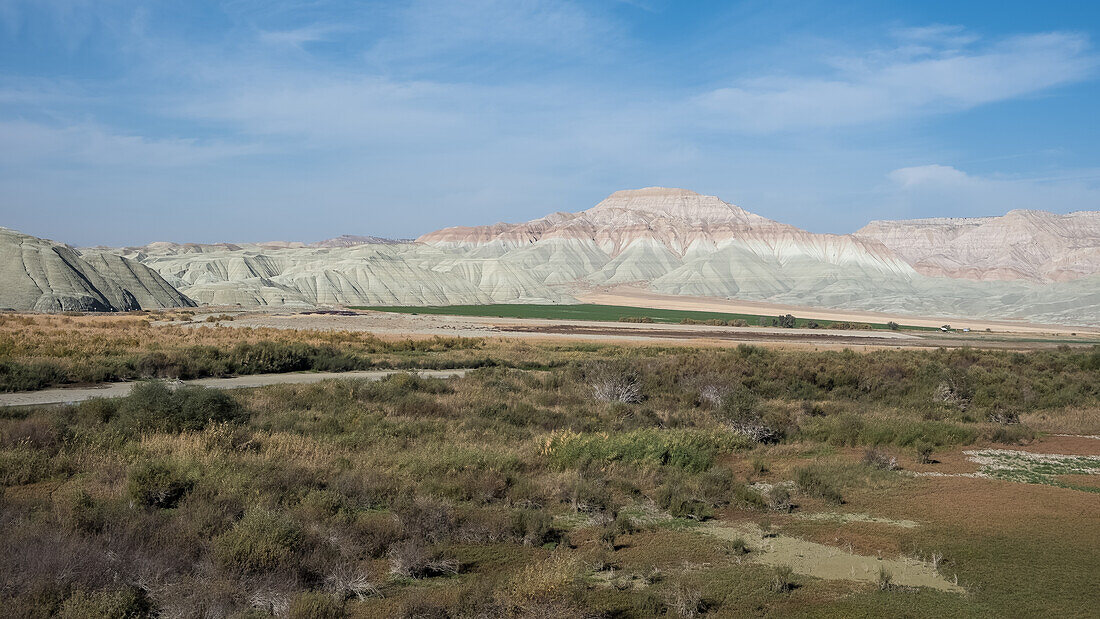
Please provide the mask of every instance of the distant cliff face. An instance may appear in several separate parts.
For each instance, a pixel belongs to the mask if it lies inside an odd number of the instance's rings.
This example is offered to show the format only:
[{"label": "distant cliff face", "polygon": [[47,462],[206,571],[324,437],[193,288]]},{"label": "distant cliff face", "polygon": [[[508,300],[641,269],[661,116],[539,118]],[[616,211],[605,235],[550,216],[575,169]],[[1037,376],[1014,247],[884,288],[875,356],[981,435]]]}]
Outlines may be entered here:
[{"label": "distant cliff face", "polygon": [[783,292],[800,287],[798,280],[817,278],[908,278],[916,274],[909,265],[879,243],[843,235],[814,234],[759,216],[715,198],[680,189],[650,188],[616,192],[592,208],[578,213],[557,213],[529,223],[450,228],[419,237],[418,242],[437,247],[496,250],[537,254],[552,252],[554,261],[526,260],[525,267],[560,282],[575,279],[598,285],[646,281],[661,291],[728,297],[749,290],[762,294]]},{"label": "distant cliff face", "polygon": [[0,308],[29,311],[125,311],[141,309],[194,306],[194,302],[178,292],[157,273],[143,264],[115,255],[97,252],[84,256],[67,246],[0,228]]},{"label": "distant cliff face", "polygon": [[985,280],[1021,280],[1039,282],[1063,282],[1100,274],[1100,211],[1085,211],[1062,215],[1041,211],[1016,210],[1000,217],[923,219],[902,221],[874,221],[855,233],[855,237],[881,242],[907,261],[919,272],[929,276]]},{"label": "distant cliff face", "polygon": [[[875,222],[854,235],[815,234],[756,215],[717,198],[681,189],[648,188],[616,192],[590,209],[573,213],[559,212],[525,223],[449,228],[427,234],[412,242],[347,236],[320,243],[190,244],[160,243],[108,252],[90,251],[83,257],[57,244],[35,245],[25,240],[23,252],[44,251],[37,270],[24,268],[24,259],[10,259],[4,269],[27,290],[18,294],[40,306],[128,307],[133,304],[180,302],[166,297],[176,290],[203,304],[255,306],[374,305],[431,305],[506,302],[568,303],[581,291],[623,284],[642,286],[662,293],[740,298],[789,304],[923,314],[1027,319],[1078,324],[1100,324],[1100,262],[1096,212],[1062,216],[1039,212],[1013,212],[999,219]],[[132,266],[138,262],[158,272],[160,280]],[[84,289],[97,276],[104,284],[90,286],[99,296]]]}]

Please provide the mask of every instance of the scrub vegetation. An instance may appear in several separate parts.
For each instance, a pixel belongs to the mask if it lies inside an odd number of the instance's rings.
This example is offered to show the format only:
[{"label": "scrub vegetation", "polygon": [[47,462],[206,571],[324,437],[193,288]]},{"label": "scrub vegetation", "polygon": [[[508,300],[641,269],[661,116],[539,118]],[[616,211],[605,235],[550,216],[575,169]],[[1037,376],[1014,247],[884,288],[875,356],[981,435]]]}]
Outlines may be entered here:
[{"label": "scrub vegetation", "polygon": [[[82,317],[68,342],[49,336],[48,316],[20,331],[5,327],[5,364],[49,363],[68,371],[144,354],[184,355],[195,346],[210,347],[212,358],[244,363],[242,350],[331,350],[375,367],[438,363],[481,365],[463,378],[442,380],[399,374],[377,382],[346,380],[222,392],[149,380],[124,398],[48,408],[0,409],[0,605],[12,616],[566,617],[825,616],[1085,614],[1098,603],[1091,581],[1100,564],[1095,492],[1012,480],[913,476],[912,471],[951,466],[933,463],[973,449],[1026,449],[1041,443],[1044,427],[1018,421],[1072,416],[1077,427],[1100,429],[1100,350],[815,352],[744,346],[722,349],[434,340],[386,342],[370,336],[147,326],[141,317],[108,329]],[[846,581],[764,561],[769,545],[795,536],[854,554],[920,561],[965,592],[908,587],[899,572]],[[751,524],[753,537],[713,535],[716,522]],[[1042,474],[1087,473],[1083,458]],[[1020,508],[1005,517],[1007,499]]]}]

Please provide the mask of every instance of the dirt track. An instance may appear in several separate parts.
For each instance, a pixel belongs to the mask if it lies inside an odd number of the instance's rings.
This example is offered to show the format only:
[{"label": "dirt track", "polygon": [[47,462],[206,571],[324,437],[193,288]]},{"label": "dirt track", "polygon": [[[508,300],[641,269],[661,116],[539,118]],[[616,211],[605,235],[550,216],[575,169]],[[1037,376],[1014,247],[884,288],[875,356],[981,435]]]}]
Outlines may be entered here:
[{"label": "dirt track", "polygon": [[[264,374],[224,378],[210,378],[182,381],[186,385],[193,385],[223,389],[247,388],[279,384],[303,384],[314,383],[329,379],[351,379],[378,380],[403,371],[354,371],[346,372],[289,373],[283,374]],[[135,383],[129,382],[107,383],[90,387],[48,389],[34,392],[0,393],[0,406],[14,406],[45,405],[73,403],[96,398],[114,398],[127,396]],[[420,376],[441,378],[460,377],[466,374],[466,370],[426,370],[417,372]]]}]

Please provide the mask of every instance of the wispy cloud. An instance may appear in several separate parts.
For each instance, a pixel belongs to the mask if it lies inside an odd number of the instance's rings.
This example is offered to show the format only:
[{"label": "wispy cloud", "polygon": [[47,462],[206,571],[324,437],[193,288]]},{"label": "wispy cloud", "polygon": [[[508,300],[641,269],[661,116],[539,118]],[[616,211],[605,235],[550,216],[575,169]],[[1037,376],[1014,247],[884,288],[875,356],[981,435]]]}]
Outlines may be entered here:
[{"label": "wispy cloud", "polygon": [[998,215],[1013,209],[1033,209],[1059,212],[1100,209],[1100,169],[1086,169],[1046,176],[1011,177],[1006,175],[990,176],[973,175],[949,165],[930,164],[895,169],[887,176],[893,186],[889,201],[905,209],[911,215],[967,216]]},{"label": "wispy cloud", "polygon": [[[1097,58],[1085,33],[1057,32],[984,39],[965,27],[933,23],[839,41],[828,32],[798,34],[796,57],[781,41],[747,44],[732,35],[694,31],[706,18],[666,24],[683,5],[662,0],[621,3],[537,0],[416,0],[406,3],[317,0],[201,2],[182,8],[138,2],[0,0],[0,21],[17,42],[1,49],[22,60],[0,62],[0,143],[18,145],[0,152],[0,220],[16,221],[56,205],[87,204],[87,212],[107,210],[123,186],[135,210],[154,202],[181,214],[172,231],[206,235],[202,209],[230,225],[226,210],[239,213],[239,229],[218,228],[223,238],[250,239],[259,213],[279,212],[269,223],[297,220],[304,203],[325,214],[287,228],[286,237],[362,232],[414,236],[434,226],[536,217],[552,210],[583,209],[617,188],[657,184],[678,185],[722,195],[762,214],[819,230],[853,230],[887,206],[920,213],[927,199],[968,213],[997,206],[991,199],[1021,187],[1033,206],[1076,208],[1096,198],[1087,180],[1023,181],[973,176],[946,166],[900,167],[911,161],[979,162],[1003,155],[997,148],[965,150],[942,133],[914,138],[912,120],[1040,94],[1093,77]],[[768,62],[717,77],[711,61],[744,52]],[[104,219],[76,212],[70,225],[92,243]],[[1055,141],[1011,145],[1014,153],[1063,145]],[[808,64],[805,49],[830,49]],[[1073,158],[1068,149],[1043,165]],[[148,231],[163,222],[150,217]]]},{"label": "wispy cloud", "polygon": [[984,46],[975,46],[973,37],[958,29],[937,27],[902,33],[906,43],[884,54],[873,51],[858,57],[830,59],[831,75],[798,77],[764,76],[744,80],[735,86],[719,88],[700,96],[698,102],[713,124],[737,131],[771,132],[869,124],[929,114],[963,110],[998,101],[1034,94],[1058,86],[1092,77],[1099,63],[1084,35],[1058,32],[1016,37]]},{"label": "wispy cloud", "polygon": [[259,32],[258,38],[260,42],[280,46],[287,46],[301,49],[308,44],[331,40],[333,35],[342,32],[346,32],[352,29],[345,25],[331,24],[312,24],[306,26],[284,30],[264,30]]},{"label": "wispy cloud", "polygon": [[27,121],[0,121],[0,143],[20,145],[17,149],[0,149],[0,164],[15,169],[46,165],[62,167],[76,165],[98,168],[123,166],[132,170],[202,165],[242,156],[263,153],[263,149],[260,145],[170,138],[153,139],[138,135],[120,134],[97,124],[67,124],[63,126],[53,126]]}]

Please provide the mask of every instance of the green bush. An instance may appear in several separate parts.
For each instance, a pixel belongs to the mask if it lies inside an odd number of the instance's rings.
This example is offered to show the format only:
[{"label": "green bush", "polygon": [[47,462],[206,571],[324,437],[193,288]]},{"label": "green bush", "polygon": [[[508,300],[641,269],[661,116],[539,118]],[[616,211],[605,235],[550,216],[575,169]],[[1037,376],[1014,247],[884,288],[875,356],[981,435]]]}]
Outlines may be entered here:
[{"label": "green bush", "polygon": [[932,462],[932,455],[935,449],[935,445],[922,439],[918,441],[914,444],[914,449],[918,462],[922,464],[926,464]]},{"label": "green bush", "polygon": [[986,439],[992,442],[1006,444],[1023,444],[1031,441],[1036,438],[1036,434],[1034,430],[1022,425],[997,425],[989,429],[985,434]]},{"label": "green bush", "polygon": [[136,385],[128,396],[119,401],[117,422],[128,430],[149,430],[169,432],[177,432],[201,429],[210,423],[237,423],[245,420],[247,415],[235,399],[225,391],[195,386],[185,386],[174,390],[160,382],[144,382]]},{"label": "green bush", "polygon": [[213,539],[213,552],[220,565],[228,570],[241,573],[264,572],[293,568],[297,556],[304,546],[304,535],[297,525],[282,515],[264,509],[257,509],[247,513],[232,529]]},{"label": "green bush", "polygon": [[672,466],[695,472],[710,469],[718,453],[749,446],[750,441],[736,435],[702,430],[671,430],[644,429],[627,432],[617,433],[556,434],[548,442],[544,451],[558,468],[580,467],[593,462],[622,461]]},{"label": "green bush", "polygon": [[343,602],[332,595],[316,592],[303,592],[294,597],[290,602],[288,615],[289,619],[340,619],[346,616]]},{"label": "green bush", "polygon": [[121,590],[88,592],[80,588],[67,598],[58,610],[56,616],[63,619],[86,619],[91,617],[106,619],[135,619],[153,616],[153,606],[143,590],[134,587],[130,587]]},{"label": "green bush", "polygon": [[768,507],[767,499],[757,490],[750,486],[743,484],[738,484],[733,487],[732,496],[733,501],[742,506],[757,509],[763,509]]},{"label": "green bush", "polygon": [[667,511],[672,517],[685,518],[702,521],[712,517],[714,512],[705,502],[691,495],[681,484],[673,482],[664,484],[658,488],[655,500],[658,506]]},{"label": "green bush", "polygon": [[0,365],[0,392],[7,392],[36,390],[71,381],[67,372],[55,363],[44,361],[39,361],[28,363],[22,363],[3,361]]},{"label": "green bush", "polygon": [[776,326],[784,328],[795,328],[797,320],[792,314],[785,314],[772,319],[771,324],[772,326]]},{"label": "green bush", "polygon": [[20,445],[10,449],[0,450],[0,485],[9,486],[31,484],[51,477],[54,473],[55,463],[46,452],[24,445]]},{"label": "green bush", "polygon": [[801,490],[805,493],[825,500],[831,503],[840,504],[844,502],[841,494],[825,477],[821,472],[813,468],[806,467],[796,470],[795,480]]},{"label": "green bush", "polygon": [[936,446],[947,446],[973,443],[980,435],[976,429],[949,422],[930,420],[910,420],[865,418],[849,413],[821,417],[814,417],[803,422],[799,432],[802,437],[836,446],[887,445],[910,447],[919,442],[930,443]]},{"label": "green bush", "polygon": [[139,465],[131,472],[128,485],[128,494],[135,501],[142,505],[157,508],[175,508],[180,501],[194,486],[194,480],[176,466],[159,462],[152,462]]},{"label": "green bush", "polygon": [[310,358],[316,349],[306,344],[264,341],[251,344],[239,344],[230,351],[229,357],[235,370],[242,374],[273,373],[281,373],[306,370],[311,368]]},{"label": "green bush", "polygon": [[511,515],[511,532],[514,537],[522,541],[525,545],[540,546],[554,540],[558,533],[553,526],[553,520],[545,511],[530,509],[514,510]]},{"label": "green bush", "polygon": [[82,488],[72,497],[67,506],[67,511],[63,512],[63,519],[71,530],[87,534],[99,534],[104,528],[107,521],[107,514],[103,507],[88,495]]},{"label": "green bush", "polygon": [[77,404],[75,408],[75,413],[74,417],[82,423],[91,424],[107,423],[114,419],[117,415],[120,403],[118,399],[100,398],[93,398]]}]

